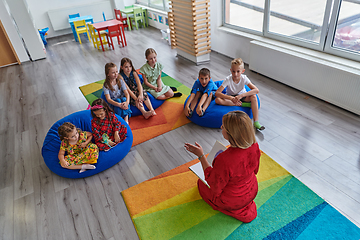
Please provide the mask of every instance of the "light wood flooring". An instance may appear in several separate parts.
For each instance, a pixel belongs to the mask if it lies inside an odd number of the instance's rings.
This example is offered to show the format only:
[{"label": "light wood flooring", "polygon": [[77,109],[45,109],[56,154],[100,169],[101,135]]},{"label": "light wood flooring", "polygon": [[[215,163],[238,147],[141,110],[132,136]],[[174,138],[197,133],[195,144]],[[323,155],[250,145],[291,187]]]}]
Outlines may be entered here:
[{"label": "light wood flooring", "polygon": [[[191,88],[201,67],[208,67],[211,71],[213,81],[224,79],[229,73],[231,58],[212,52],[210,63],[198,66],[186,60],[176,57],[176,51],[169,48],[158,29],[148,28],[135,31],[126,31],[128,46],[123,48],[118,47],[114,50],[99,51],[84,39],[82,45],[74,42],[72,34],[48,40],[46,59],[0,69],[0,239],[10,240],[39,239],[47,240],[52,239],[138,239],[137,235],[120,193],[121,191],[196,158],[183,149],[184,142],[199,142],[207,153],[217,138],[226,144],[219,129],[204,128],[191,123],[143,143],[133,147],[125,158],[113,167],[97,175],[83,179],[66,179],[53,174],[46,166],[41,155],[41,149],[44,138],[51,125],[59,119],[76,111],[86,109],[87,103],[78,87],[104,78],[104,64],[111,61],[119,64],[121,57],[130,57],[137,69],[145,63],[144,50],[151,46],[158,52],[158,61],[165,65],[164,72]],[[360,117],[301,92],[253,72],[247,69],[246,74],[260,90],[261,107],[260,112],[260,122],[266,126],[266,130],[256,133],[261,149],[352,221],[360,227]]]}]

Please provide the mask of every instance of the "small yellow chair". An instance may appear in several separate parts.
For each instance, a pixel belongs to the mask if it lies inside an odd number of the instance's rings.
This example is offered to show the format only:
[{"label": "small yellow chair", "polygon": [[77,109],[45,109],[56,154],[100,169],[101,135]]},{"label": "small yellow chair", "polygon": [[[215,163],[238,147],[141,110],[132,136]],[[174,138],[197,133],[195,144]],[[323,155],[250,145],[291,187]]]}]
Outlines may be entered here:
[{"label": "small yellow chair", "polygon": [[88,28],[86,26],[86,21],[84,20],[78,20],[73,22],[75,30],[77,34],[78,39],[80,44],[82,44],[81,41],[79,34],[82,33],[86,33],[88,37],[89,41],[91,41],[90,35],[88,31]]},{"label": "small yellow chair", "polygon": [[[100,49],[101,45],[98,33],[97,32],[93,26],[92,24],[88,23],[88,24],[90,35],[92,39],[93,44],[95,48]],[[103,45],[108,43],[106,35],[106,31],[100,31],[100,36],[102,39]]]}]

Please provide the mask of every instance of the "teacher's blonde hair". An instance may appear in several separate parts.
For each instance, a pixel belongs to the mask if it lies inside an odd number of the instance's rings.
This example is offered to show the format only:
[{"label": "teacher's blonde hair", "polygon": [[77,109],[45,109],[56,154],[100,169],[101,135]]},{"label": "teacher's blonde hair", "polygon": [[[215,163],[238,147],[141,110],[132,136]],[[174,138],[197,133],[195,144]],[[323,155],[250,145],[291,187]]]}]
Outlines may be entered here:
[{"label": "teacher's blonde hair", "polygon": [[229,141],[232,147],[237,147],[242,149],[246,149],[255,143],[256,141],[254,128],[251,120],[248,115],[244,112],[240,111],[231,111],[223,116],[223,126],[228,134]]}]

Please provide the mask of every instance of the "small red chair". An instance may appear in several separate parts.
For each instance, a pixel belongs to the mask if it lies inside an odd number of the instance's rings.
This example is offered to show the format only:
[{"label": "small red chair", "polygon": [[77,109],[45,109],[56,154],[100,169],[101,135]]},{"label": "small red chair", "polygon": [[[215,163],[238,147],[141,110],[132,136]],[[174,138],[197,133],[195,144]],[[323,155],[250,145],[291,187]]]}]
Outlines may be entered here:
[{"label": "small red chair", "polygon": [[[129,26],[127,21],[127,17],[123,17],[121,11],[117,9],[114,9],[116,19],[122,22],[123,23],[123,27],[127,27],[129,30]],[[131,28],[131,25],[130,26]]]},{"label": "small red chair", "polygon": [[[110,44],[112,47],[114,51],[114,46],[112,38],[116,36],[118,40],[118,44],[120,45],[120,41],[121,42],[123,47],[125,46],[123,38],[121,29],[120,29],[119,25],[114,25],[116,26],[109,26],[108,29],[108,33],[106,33],[107,38],[109,47],[110,49]],[[121,37],[121,41],[120,40]]]}]

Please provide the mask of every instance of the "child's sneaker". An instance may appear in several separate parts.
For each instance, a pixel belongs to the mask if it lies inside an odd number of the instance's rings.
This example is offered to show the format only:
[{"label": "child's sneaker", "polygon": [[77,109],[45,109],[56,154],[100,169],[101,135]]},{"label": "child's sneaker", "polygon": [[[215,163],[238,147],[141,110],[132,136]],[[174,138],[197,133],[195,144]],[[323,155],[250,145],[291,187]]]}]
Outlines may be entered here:
[{"label": "child's sneaker", "polygon": [[178,92],[173,94],[175,95],[172,97],[181,97],[182,95],[182,93]]},{"label": "child's sneaker", "polygon": [[200,113],[199,117],[203,117],[205,113],[204,110],[201,110],[201,115]]},{"label": "child's sneaker", "polygon": [[189,116],[187,117],[191,118],[193,114],[193,110],[190,109],[189,112]]},{"label": "child's sneaker", "polygon": [[251,107],[251,102],[242,102],[241,106],[244,107]]},{"label": "child's sneaker", "polygon": [[255,121],[254,123],[254,127],[258,130],[264,130],[265,128],[265,127],[261,125],[258,121]]}]

